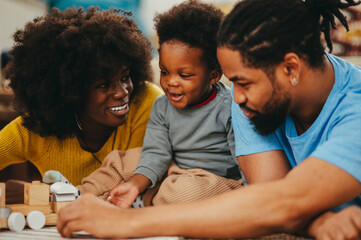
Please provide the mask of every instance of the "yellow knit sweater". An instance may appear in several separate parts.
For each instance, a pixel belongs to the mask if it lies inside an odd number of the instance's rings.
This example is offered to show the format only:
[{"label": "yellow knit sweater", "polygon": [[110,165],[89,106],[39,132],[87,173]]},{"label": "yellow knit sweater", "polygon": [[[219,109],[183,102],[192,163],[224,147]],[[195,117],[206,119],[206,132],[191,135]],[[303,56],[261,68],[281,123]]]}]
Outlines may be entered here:
[{"label": "yellow knit sweater", "polygon": [[[82,149],[76,137],[60,140],[54,136],[48,137],[42,137],[27,129],[22,124],[23,118],[19,117],[0,130],[0,170],[11,164],[24,162],[28,160],[35,165],[42,175],[49,170],[56,170],[61,172],[72,184],[77,185],[81,184],[81,179],[87,176],[101,166],[94,158],[91,153]],[[134,97],[130,105],[127,121],[125,124],[118,127],[113,149],[126,150],[142,146],[147,123],[149,118],[153,103],[158,96],[162,94],[162,90],[152,83],[147,83],[146,88]],[[97,158],[102,161],[106,155],[112,151],[114,136],[114,132],[102,148],[98,152],[94,153]]]}]

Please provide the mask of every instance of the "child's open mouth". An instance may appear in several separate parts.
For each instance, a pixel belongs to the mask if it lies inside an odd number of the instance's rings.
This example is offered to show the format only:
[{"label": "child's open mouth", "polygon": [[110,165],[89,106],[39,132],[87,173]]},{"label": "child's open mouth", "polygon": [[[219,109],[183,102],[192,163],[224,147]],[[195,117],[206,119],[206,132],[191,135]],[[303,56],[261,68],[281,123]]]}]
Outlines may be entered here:
[{"label": "child's open mouth", "polygon": [[170,93],[171,100],[175,102],[181,101],[184,95],[182,94]]}]

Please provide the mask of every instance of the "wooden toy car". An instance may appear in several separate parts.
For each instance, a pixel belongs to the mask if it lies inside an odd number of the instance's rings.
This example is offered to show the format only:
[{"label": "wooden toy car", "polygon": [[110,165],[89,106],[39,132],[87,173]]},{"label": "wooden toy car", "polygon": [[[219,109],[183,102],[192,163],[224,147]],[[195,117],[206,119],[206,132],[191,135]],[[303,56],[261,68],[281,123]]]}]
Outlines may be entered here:
[{"label": "wooden toy car", "polygon": [[11,230],[18,232],[23,230],[26,225],[35,230],[40,229],[45,225],[56,225],[57,215],[60,208],[75,200],[79,194],[77,189],[70,184],[60,183],[55,183],[50,186],[39,181],[34,181],[31,183],[26,183],[24,186],[24,204],[5,204],[5,183],[0,183],[0,228],[8,228]]}]

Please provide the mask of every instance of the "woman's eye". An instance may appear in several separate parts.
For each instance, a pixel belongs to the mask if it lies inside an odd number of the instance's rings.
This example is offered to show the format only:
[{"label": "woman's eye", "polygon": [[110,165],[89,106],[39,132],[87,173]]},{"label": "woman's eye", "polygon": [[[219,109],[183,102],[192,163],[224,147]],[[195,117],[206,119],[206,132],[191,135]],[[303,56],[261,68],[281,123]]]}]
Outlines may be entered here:
[{"label": "woman's eye", "polygon": [[97,86],[96,84],[96,88],[100,89],[104,89],[108,88],[108,84],[98,84]]},{"label": "woman's eye", "polygon": [[121,82],[126,82],[130,80],[131,79],[130,75],[126,75],[128,76],[125,76],[121,78]]}]

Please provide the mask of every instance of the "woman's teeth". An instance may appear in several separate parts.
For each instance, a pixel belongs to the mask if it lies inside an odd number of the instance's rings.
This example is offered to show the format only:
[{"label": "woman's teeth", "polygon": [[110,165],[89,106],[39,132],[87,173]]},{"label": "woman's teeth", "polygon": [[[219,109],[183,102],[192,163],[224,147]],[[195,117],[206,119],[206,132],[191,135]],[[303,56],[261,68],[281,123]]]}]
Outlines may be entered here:
[{"label": "woman's teeth", "polygon": [[126,104],[122,106],[112,107],[110,108],[112,111],[117,112],[124,110],[127,106],[127,104]]}]

